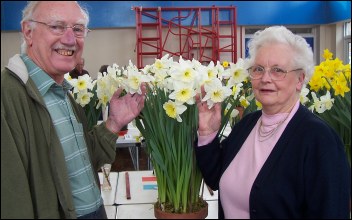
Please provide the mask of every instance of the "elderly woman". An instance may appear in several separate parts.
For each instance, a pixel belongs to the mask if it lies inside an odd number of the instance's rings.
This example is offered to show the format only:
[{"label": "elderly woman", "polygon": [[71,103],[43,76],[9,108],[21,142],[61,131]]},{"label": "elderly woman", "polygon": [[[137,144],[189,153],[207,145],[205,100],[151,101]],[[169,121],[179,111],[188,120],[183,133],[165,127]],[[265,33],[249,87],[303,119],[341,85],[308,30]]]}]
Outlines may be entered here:
[{"label": "elderly woman", "polygon": [[275,26],[257,32],[249,44],[249,50],[250,56],[248,69],[255,97],[262,105],[262,110],[247,115],[237,124],[233,128],[228,138],[220,143],[217,133],[220,126],[221,116],[221,107],[219,103],[209,110],[197,96],[197,104],[199,112],[198,145],[195,149],[198,163],[207,184],[214,190],[219,190],[219,218],[349,218],[350,214],[349,204],[350,198],[350,169],[342,142],[335,131],[301,104],[299,100],[301,90],[304,84],[308,82],[312,74],[314,65],[312,51],[303,37],[294,34],[284,27],[280,26]]}]

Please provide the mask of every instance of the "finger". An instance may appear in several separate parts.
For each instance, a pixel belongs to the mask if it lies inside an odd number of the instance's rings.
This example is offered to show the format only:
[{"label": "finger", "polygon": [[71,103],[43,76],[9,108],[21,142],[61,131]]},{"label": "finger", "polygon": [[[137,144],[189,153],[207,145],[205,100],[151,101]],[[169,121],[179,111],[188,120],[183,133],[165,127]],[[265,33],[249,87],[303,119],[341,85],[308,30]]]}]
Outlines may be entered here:
[{"label": "finger", "polygon": [[197,104],[201,101],[200,100],[199,94],[196,94],[195,99],[195,100]]},{"label": "finger", "polygon": [[145,95],[147,90],[147,86],[146,83],[143,82],[141,85],[141,89],[143,97]]},{"label": "finger", "polygon": [[204,86],[205,85],[201,86],[201,94],[203,98],[205,95],[205,91]]},{"label": "finger", "polygon": [[221,110],[221,103],[216,103],[214,106],[216,110]]},{"label": "finger", "polygon": [[117,89],[114,93],[112,97],[112,99],[116,99],[119,98],[120,95],[123,90],[124,89],[120,87],[120,88]]},{"label": "finger", "polygon": [[138,98],[139,103],[140,102],[144,102],[146,98],[146,96],[142,94],[143,95],[139,95]]}]

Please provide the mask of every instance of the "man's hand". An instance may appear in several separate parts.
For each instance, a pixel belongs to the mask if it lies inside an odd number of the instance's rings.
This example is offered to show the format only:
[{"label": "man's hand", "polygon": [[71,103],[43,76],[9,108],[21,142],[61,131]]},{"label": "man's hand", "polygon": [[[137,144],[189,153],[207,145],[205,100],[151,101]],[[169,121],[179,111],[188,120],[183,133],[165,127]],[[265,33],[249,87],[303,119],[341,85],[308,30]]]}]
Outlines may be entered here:
[{"label": "man's hand", "polygon": [[121,91],[122,93],[122,88],[120,88],[115,92],[110,101],[110,113],[108,118],[106,122],[106,127],[111,131],[115,133],[121,130],[121,128],[129,123],[139,115],[144,106],[146,87],[145,83],[142,83],[141,88],[142,94],[135,93],[133,95],[129,93],[121,97],[120,98]]}]

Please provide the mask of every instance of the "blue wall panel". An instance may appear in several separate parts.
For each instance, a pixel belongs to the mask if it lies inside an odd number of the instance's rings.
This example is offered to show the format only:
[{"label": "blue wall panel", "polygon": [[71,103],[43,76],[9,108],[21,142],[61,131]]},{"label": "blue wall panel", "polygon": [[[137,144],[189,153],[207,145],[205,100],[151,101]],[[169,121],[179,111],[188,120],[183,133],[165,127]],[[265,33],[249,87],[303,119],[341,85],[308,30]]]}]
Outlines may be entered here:
[{"label": "blue wall panel", "polygon": [[[245,26],[252,25],[293,25],[316,24],[326,24],[344,20],[351,19],[351,1],[260,1],[168,1],[80,1],[88,10],[90,14],[90,28],[112,28],[135,27],[135,11],[131,10],[132,6],[152,7],[206,7],[214,5],[217,6],[230,6],[232,5],[237,7],[237,24]],[[1,1],[1,30],[6,31],[19,31],[23,7],[26,5],[26,1]]]},{"label": "blue wall panel", "polygon": [[328,1],[326,5],[327,9],[325,10],[329,12],[328,15],[328,22],[334,22],[342,20],[346,20],[346,16],[349,19],[351,19],[351,1]]}]

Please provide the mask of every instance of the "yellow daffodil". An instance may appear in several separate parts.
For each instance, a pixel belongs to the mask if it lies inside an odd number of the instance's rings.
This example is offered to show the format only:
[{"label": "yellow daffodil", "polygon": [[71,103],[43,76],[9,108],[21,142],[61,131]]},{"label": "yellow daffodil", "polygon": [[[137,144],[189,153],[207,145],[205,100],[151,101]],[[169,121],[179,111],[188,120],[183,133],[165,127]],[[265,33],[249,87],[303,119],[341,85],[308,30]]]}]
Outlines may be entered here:
[{"label": "yellow daffodil", "polygon": [[329,124],[339,134],[345,145],[346,155],[347,153],[350,163],[351,161],[351,115],[351,68],[350,64],[344,65],[342,61],[337,58],[333,59],[333,54],[327,49],[325,49],[323,55],[325,60],[315,67],[314,72],[306,88],[302,88],[300,99],[301,103],[307,106],[311,111],[315,113]]}]

